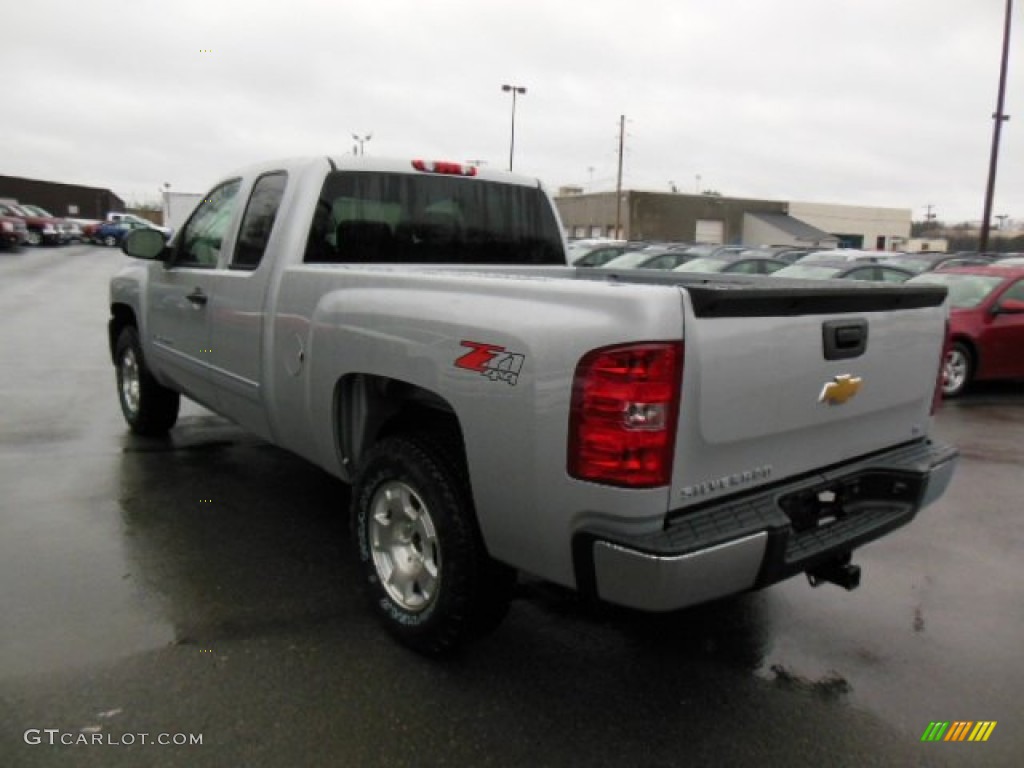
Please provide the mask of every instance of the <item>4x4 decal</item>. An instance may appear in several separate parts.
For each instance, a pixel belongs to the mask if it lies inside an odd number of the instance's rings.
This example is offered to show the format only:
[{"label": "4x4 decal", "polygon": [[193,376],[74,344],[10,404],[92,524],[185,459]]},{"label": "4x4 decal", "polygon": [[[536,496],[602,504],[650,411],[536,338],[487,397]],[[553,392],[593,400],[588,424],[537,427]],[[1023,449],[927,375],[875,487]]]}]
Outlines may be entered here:
[{"label": "4x4 decal", "polygon": [[472,350],[454,361],[454,366],[479,373],[493,381],[503,380],[512,385],[516,384],[525,359],[523,354],[509,352],[502,346],[477,342],[468,340],[462,340],[461,345]]}]

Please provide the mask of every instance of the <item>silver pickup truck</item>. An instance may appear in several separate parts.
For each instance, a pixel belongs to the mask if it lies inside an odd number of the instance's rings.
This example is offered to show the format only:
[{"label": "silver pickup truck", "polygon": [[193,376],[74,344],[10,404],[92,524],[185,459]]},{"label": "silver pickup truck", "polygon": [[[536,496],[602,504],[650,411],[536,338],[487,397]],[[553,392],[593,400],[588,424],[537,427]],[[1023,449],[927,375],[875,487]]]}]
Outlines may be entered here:
[{"label": "silver pickup truck", "polygon": [[505,614],[519,571],[603,600],[648,611],[666,611],[765,586],[798,573],[853,589],[860,577],[850,552],[908,522],[949,484],[957,452],[928,439],[945,339],[947,309],[943,287],[771,280],[569,268],[556,210],[536,179],[444,162],[322,157],[269,163],[231,175],[212,189],[169,244],[156,231],[133,231],[122,247],[133,260],[111,280],[109,338],[121,407],[133,432],[158,436],[173,428],[182,394],[351,484],[353,540],[371,604],[391,632],[418,651],[441,653],[496,625]]}]

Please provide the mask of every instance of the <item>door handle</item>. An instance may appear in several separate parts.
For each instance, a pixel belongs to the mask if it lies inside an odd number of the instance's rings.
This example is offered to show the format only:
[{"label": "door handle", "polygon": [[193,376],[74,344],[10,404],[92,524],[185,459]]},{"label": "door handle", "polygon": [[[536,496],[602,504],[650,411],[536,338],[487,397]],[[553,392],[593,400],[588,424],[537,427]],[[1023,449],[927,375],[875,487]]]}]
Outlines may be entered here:
[{"label": "door handle", "polygon": [[208,296],[197,286],[192,293],[186,295],[186,299],[197,308],[207,305],[208,300]]}]

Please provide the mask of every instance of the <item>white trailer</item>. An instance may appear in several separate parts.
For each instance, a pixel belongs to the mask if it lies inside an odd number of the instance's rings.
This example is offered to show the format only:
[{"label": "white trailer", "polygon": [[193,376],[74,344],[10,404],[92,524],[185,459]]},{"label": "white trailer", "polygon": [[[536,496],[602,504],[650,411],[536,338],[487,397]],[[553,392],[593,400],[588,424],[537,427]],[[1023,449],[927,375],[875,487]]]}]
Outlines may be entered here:
[{"label": "white trailer", "polygon": [[165,227],[176,230],[184,224],[190,214],[203,198],[201,193],[188,193],[165,191],[163,195],[163,222]]}]

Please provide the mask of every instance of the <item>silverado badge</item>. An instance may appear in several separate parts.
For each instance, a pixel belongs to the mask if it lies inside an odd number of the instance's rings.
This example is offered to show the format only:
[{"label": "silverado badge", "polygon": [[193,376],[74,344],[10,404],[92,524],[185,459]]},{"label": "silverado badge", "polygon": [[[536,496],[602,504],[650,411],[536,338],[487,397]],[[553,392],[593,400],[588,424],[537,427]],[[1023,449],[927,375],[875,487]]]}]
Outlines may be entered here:
[{"label": "silverado badge", "polygon": [[844,404],[858,393],[862,386],[862,378],[846,374],[835,376],[834,380],[825,384],[818,399],[818,403],[826,403],[831,406]]}]

